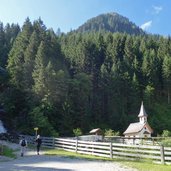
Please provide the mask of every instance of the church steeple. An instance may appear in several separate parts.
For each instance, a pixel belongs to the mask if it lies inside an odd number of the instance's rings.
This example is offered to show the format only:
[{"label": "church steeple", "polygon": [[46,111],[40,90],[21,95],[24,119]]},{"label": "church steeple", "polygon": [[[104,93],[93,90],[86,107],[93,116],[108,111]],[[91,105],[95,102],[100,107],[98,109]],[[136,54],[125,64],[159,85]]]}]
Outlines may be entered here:
[{"label": "church steeple", "polygon": [[142,123],[142,124],[147,122],[147,118],[148,116],[145,110],[143,103],[143,102],[142,100],[140,111],[138,116],[139,118],[139,122]]}]

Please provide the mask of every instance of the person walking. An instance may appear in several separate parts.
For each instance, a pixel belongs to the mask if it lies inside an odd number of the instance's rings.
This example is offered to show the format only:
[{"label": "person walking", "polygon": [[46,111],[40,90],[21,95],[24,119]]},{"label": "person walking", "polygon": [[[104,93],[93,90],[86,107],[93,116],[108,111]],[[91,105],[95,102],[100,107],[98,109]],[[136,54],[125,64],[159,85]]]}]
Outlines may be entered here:
[{"label": "person walking", "polygon": [[42,143],[42,141],[40,137],[40,135],[37,135],[36,141],[37,145],[36,144],[37,149],[37,153],[39,156],[40,147]]},{"label": "person walking", "polygon": [[23,135],[22,138],[19,143],[21,147],[21,157],[23,157],[24,156],[27,145],[27,141]]}]

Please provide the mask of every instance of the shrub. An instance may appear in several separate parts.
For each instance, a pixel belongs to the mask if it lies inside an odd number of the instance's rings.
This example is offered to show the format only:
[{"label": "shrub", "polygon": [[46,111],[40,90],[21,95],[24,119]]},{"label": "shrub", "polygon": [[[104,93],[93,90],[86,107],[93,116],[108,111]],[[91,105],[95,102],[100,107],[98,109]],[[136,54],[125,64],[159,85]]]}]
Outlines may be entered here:
[{"label": "shrub", "polygon": [[75,136],[79,136],[82,135],[82,132],[80,128],[75,128],[77,129],[73,129],[73,132]]},{"label": "shrub", "polygon": [[171,136],[171,132],[168,130],[163,130],[162,135],[162,137],[170,137]]},{"label": "shrub", "polygon": [[105,136],[119,136],[120,135],[119,131],[117,131],[115,132],[114,130],[110,129],[106,130],[108,129],[105,129]]},{"label": "shrub", "polygon": [[166,147],[171,147],[171,139],[166,138],[165,140],[162,140],[161,144]]}]

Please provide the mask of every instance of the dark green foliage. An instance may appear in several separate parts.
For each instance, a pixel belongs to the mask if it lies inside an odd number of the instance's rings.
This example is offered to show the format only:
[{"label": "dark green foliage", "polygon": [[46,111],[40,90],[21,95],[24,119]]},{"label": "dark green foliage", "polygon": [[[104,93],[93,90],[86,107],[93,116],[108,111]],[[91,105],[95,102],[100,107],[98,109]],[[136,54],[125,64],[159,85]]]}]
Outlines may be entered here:
[{"label": "dark green foliage", "polygon": [[165,137],[170,137],[171,136],[171,132],[167,130],[163,130],[162,135],[160,136]]},{"label": "dark green foliage", "polygon": [[14,24],[11,24],[13,25],[7,24],[4,28],[3,23],[0,22],[0,65],[1,67],[5,67],[7,63],[8,55],[9,51],[10,51],[14,41],[20,30],[19,26]]},{"label": "dark green foliage", "polygon": [[73,129],[73,132],[75,136],[81,136],[82,134],[82,132],[80,128],[75,128],[77,129]]},{"label": "dark green foliage", "polygon": [[163,75],[166,89],[167,93],[168,100],[168,104],[170,104],[170,99],[171,85],[171,56],[166,55],[164,58],[163,63]]},{"label": "dark green foliage", "polygon": [[[158,37],[146,36],[131,36],[124,34],[109,34],[107,33],[103,35],[98,33],[80,34],[73,33],[66,36],[61,36],[61,43],[62,49],[67,58],[69,69],[72,65],[72,71],[70,70],[72,77],[78,72],[84,72],[91,76],[92,86],[89,102],[89,110],[91,118],[90,127],[95,127],[99,126],[102,128],[110,128],[123,132],[129,123],[138,120],[137,116],[138,114],[141,101],[144,100],[147,108],[153,109],[152,105],[164,98],[163,90],[163,74],[162,70],[163,64],[163,59],[156,54],[160,47],[160,45]],[[76,52],[79,48],[79,55],[82,55],[83,62],[80,63],[81,57],[76,53],[72,53],[72,49]],[[97,52],[99,48],[101,52]],[[80,39],[78,40],[78,34]]]},{"label": "dark green foliage", "polygon": [[47,116],[43,115],[45,114],[45,110],[41,107],[36,107],[28,114],[29,116],[30,122],[31,120],[29,127],[30,125],[30,127],[26,129],[30,129],[30,132],[34,132],[33,131],[32,129],[36,127],[40,128],[39,129],[39,133],[46,136],[55,136],[56,132],[53,127],[50,123]]},{"label": "dark green foliage", "polygon": [[27,47],[29,44],[29,40],[32,33],[32,25],[29,19],[27,19],[24,24],[22,30],[22,32],[20,32],[15,41],[9,54],[8,62],[8,66],[7,67],[9,72],[11,76],[11,82],[18,88],[24,87],[25,78],[23,73],[24,73],[25,54],[24,56]]},{"label": "dark green foliage", "polygon": [[[92,23],[97,20],[93,18],[90,27],[98,29],[100,20],[106,23],[111,32],[88,32],[84,33],[72,32],[58,36],[54,33],[52,29],[48,30],[40,19],[31,23],[29,19],[27,18],[21,30],[15,25],[8,25],[4,28],[1,22],[0,27],[0,104],[6,111],[5,122],[16,131],[29,134],[34,134],[33,127],[39,127],[39,130],[42,135],[56,135],[69,136],[73,135],[73,130],[79,128],[83,134],[87,134],[91,129],[99,127],[102,129],[119,131],[122,134],[130,123],[138,121],[138,114],[142,99],[149,117],[148,121],[154,130],[154,135],[161,134],[163,130],[170,130],[170,126],[171,120],[170,116],[171,66],[170,62],[171,52],[171,39],[159,36],[145,35],[131,23],[126,19],[116,14],[109,14],[106,16],[99,16],[97,28]],[[114,26],[116,28],[112,28],[113,21],[117,21]],[[7,42],[8,47],[4,47],[4,42]],[[111,33],[119,30],[122,33]]]},{"label": "dark green foliage", "polygon": [[166,103],[162,103],[161,101],[161,104],[156,104],[152,107],[151,108],[151,118],[149,120],[150,124],[153,125],[154,133],[155,135],[159,134],[161,135],[164,129],[165,130],[171,131],[170,127],[171,117],[170,113],[171,107]]}]

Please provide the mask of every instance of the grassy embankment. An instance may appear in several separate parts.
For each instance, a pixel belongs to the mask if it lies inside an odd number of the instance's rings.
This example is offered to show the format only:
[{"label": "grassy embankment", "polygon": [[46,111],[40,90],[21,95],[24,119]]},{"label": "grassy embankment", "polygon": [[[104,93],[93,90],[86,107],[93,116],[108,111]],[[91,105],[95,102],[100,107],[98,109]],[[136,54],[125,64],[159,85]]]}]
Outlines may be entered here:
[{"label": "grassy embankment", "polygon": [[156,164],[149,161],[132,161],[117,159],[112,159],[100,157],[98,157],[90,155],[85,155],[77,153],[65,151],[64,150],[50,149],[44,149],[46,155],[56,155],[65,157],[74,158],[79,158],[91,160],[98,160],[109,161],[118,162],[126,166],[128,166],[132,168],[136,168],[139,171],[171,171],[171,165],[166,165]]},{"label": "grassy embankment", "polygon": [[2,146],[4,147],[1,147],[1,152],[2,154],[1,155],[12,158],[16,158],[15,152],[16,151],[6,146]]}]

